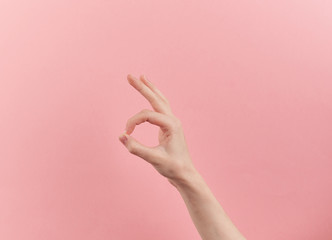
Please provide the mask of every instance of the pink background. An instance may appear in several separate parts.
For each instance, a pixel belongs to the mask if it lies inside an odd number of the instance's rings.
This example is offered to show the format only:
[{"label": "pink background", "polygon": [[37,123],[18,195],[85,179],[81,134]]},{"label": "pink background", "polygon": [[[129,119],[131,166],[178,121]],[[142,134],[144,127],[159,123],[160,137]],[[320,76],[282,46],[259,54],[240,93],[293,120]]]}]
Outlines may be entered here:
[{"label": "pink background", "polygon": [[[179,193],[152,166],[127,151],[117,139],[124,129],[127,119],[144,108],[153,108],[126,80],[127,73],[135,75],[146,74],[169,100],[176,115],[181,119],[194,164],[201,173],[232,220],[248,239],[264,240],[269,239],[332,239],[332,173],[332,2],[320,0],[241,1],[117,0],[68,0],[0,0],[0,240],[38,239],[96,239],[160,239],[200,239]],[[157,145],[158,128],[145,123],[136,128],[133,136],[148,145]]]}]

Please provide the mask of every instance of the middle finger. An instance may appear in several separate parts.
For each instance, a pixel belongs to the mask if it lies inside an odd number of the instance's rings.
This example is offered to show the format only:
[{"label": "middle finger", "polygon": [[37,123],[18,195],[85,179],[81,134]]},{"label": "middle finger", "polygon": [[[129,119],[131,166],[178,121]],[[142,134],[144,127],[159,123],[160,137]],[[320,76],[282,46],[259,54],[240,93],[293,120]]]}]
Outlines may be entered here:
[{"label": "middle finger", "polygon": [[166,103],[160,98],[147,86],[140,80],[136,79],[135,77],[130,74],[128,74],[127,78],[129,83],[137,90],[148,100],[155,111],[158,112],[166,114],[171,114],[171,112]]}]

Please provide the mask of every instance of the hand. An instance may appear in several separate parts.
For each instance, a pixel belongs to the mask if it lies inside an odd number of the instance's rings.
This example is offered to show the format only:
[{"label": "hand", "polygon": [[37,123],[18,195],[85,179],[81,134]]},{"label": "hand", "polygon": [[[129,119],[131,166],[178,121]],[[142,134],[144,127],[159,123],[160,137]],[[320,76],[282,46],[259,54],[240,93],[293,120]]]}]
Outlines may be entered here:
[{"label": "hand", "polygon": [[[155,86],[142,75],[141,75],[139,80],[129,74],[127,77],[129,83],[137,90],[148,100],[155,111],[147,109],[144,109],[133,116],[127,121],[126,130],[123,134],[119,136],[119,140],[125,145],[129,152],[142,158],[151,164],[162,175],[168,178],[169,182],[174,185],[177,182],[183,180],[188,173],[192,173],[195,169],[191,160],[182,128],[181,121],[175,117],[171,110],[169,102]],[[140,143],[130,135],[134,130],[136,126],[146,121],[149,122],[160,127],[159,134],[159,145],[154,147],[149,147]]]}]

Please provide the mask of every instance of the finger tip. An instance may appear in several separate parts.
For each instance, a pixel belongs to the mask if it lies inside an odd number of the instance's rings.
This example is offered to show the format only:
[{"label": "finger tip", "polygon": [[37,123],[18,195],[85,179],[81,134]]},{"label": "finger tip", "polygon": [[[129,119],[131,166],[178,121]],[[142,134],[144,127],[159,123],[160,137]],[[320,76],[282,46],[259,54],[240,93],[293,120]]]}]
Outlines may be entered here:
[{"label": "finger tip", "polygon": [[133,76],[131,74],[127,74],[127,80],[129,80],[133,79]]},{"label": "finger tip", "polygon": [[133,75],[129,74],[128,73],[127,78],[128,81],[131,85],[134,84],[135,80],[135,77]]},{"label": "finger tip", "polygon": [[119,136],[119,138],[124,135],[128,136],[129,134],[128,135],[127,130],[124,130]]},{"label": "finger tip", "polygon": [[141,81],[147,85],[150,83],[147,79],[147,77],[143,74],[141,75],[140,76]]},{"label": "finger tip", "polygon": [[119,137],[119,141],[125,145],[128,140],[128,137],[123,134],[120,136]]}]

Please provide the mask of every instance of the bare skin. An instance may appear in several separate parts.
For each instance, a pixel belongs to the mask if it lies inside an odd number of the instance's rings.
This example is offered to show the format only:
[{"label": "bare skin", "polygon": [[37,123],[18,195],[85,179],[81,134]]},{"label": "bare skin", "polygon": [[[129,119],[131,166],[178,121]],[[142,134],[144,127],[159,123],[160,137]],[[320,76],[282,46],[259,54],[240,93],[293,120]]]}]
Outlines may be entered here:
[{"label": "bare skin", "polygon": [[[181,195],[186,205],[192,220],[203,240],[244,240],[244,237],[231,221],[215,197],[202,177],[194,166],[190,156],[180,120],[172,112],[169,102],[159,89],[142,74],[139,79],[130,74],[127,77],[128,82],[149,101],[154,110],[144,109],[128,119],[125,132],[119,136],[119,140],[122,142],[129,152],[143,159],[149,163],[177,189]],[[160,127],[159,134],[159,145],[154,147],[149,147],[142,144],[130,135],[134,130],[136,126],[144,122],[148,122]]]}]

